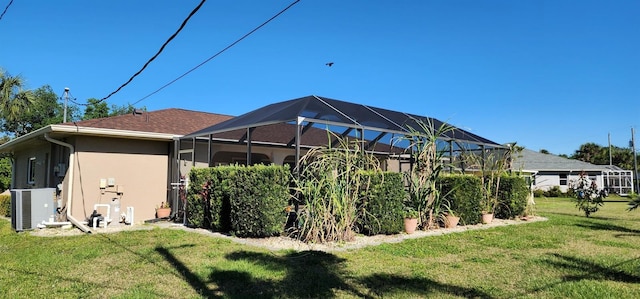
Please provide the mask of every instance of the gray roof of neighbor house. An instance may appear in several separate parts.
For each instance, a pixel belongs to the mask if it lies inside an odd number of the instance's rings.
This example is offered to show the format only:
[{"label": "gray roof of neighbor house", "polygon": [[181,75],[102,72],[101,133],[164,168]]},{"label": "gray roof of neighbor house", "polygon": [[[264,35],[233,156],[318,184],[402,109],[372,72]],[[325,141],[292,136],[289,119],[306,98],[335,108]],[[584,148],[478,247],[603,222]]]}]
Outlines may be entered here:
[{"label": "gray roof of neighbor house", "polygon": [[[409,132],[408,125],[416,130],[421,130],[418,120],[432,123],[437,130],[443,123],[437,119],[401,112],[316,96],[313,95],[287,101],[271,104],[226,121],[192,133],[183,138],[197,137],[237,130],[260,127],[282,123],[292,123],[301,118],[310,123],[324,124],[382,132],[402,134]],[[446,132],[443,138],[476,144],[482,144],[500,147],[497,143],[459,128],[453,127],[453,130]],[[295,131],[290,131],[292,136]]]},{"label": "gray roof of neighbor house", "polygon": [[566,158],[551,154],[545,154],[526,149],[514,155],[513,168],[525,171],[595,171],[618,170],[623,170],[617,166],[601,165],[597,165],[573,159]]},{"label": "gray roof of neighbor house", "polygon": [[11,152],[18,146],[25,144],[33,140],[42,139],[44,134],[48,133],[55,138],[61,138],[72,135],[86,135],[108,137],[141,139],[171,141],[175,138],[232,118],[232,116],[174,108],[154,111],[143,111],[110,117],[49,125],[25,135],[8,141],[0,146],[0,152]]}]

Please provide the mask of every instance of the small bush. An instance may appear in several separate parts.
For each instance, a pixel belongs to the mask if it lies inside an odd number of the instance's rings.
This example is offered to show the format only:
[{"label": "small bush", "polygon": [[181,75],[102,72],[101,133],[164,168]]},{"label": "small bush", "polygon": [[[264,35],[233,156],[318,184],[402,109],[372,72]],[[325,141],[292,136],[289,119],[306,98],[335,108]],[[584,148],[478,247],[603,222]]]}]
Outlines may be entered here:
[{"label": "small bush", "polygon": [[563,192],[561,190],[559,186],[552,186],[551,188],[546,191],[545,191],[544,195],[547,197],[561,197],[563,196]]},{"label": "small bush", "polygon": [[534,192],[533,193],[534,197],[538,198],[546,196],[545,195],[545,191],[541,189],[536,189],[532,191]]},{"label": "small bush", "polygon": [[481,189],[482,180],[479,177],[470,175],[447,175],[445,176],[441,176],[438,180],[441,196],[448,201],[451,208],[460,218],[461,223],[465,225],[471,225],[479,223],[481,219],[481,213],[480,202],[482,198]]},{"label": "small bush", "polygon": [[6,217],[11,217],[11,196],[9,195],[0,195],[0,215],[2,215]]},{"label": "small bush", "polygon": [[362,171],[362,182],[367,186],[361,189],[361,200],[358,206],[359,215],[356,224],[358,231],[366,235],[387,234],[394,234],[403,231],[403,202],[407,195],[403,185],[403,173],[371,171]]},{"label": "small bush", "polygon": [[529,194],[529,188],[524,178],[516,176],[503,176],[500,181],[499,198],[499,202],[495,212],[495,217],[502,219],[510,219],[524,214],[527,204],[527,197]]}]

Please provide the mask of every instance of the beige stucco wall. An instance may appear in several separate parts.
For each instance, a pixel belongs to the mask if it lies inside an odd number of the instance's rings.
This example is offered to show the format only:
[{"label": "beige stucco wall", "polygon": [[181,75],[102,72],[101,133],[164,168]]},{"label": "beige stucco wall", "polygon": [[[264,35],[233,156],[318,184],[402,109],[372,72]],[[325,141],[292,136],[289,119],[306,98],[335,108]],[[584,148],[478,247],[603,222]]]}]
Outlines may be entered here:
[{"label": "beige stucco wall", "polygon": [[[122,213],[130,206],[134,208],[134,222],[140,223],[146,220],[155,218],[155,207],[167,199],[167,184],[169,151],[170,143],[125,139],[85,137],[77,137],[74,141],[76,153],[74,187],[72,215],[79,220],[84,220],[92,213],[95,203],[110,204],[113,198],[119,198]],[[115,180],[115,186],[100,189],[100,179],[111,179]],[[117,194],[117,190],[123,190],[122,197]],[[106,210],[100,210],[101,214],[106,215]]]}]

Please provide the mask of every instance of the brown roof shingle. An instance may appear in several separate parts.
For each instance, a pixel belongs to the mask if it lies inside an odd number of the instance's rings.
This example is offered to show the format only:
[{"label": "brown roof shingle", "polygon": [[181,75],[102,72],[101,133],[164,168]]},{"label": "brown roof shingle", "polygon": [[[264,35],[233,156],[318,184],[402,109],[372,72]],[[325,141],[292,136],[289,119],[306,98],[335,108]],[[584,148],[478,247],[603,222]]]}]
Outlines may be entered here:
[{"label": "brown roof shingle", "polygon": [[233,116],[203,112],[174,108],[152,111],[146,111],[140,114],[129,114],[103,118],[64,123],[63,125],[87,127],[144,132],[162,133],[180,135],[185,135],[202,129],[229,119],[233,118]]}]

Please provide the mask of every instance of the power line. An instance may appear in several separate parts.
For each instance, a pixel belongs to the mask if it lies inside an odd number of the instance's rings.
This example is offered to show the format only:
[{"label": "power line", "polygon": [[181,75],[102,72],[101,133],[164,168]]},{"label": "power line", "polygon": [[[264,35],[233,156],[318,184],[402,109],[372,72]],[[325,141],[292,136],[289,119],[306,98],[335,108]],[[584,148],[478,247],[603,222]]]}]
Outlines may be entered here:
[{"label": "power line", "polygon": [[0,21],[6,13],[9,7],[12,5],[13,1],[14,0],[11,0],[5,8],[1,15],[0,16]]},{"label": "power line", "polygon": [[169,37],[167,41],[163,44],[156,54],[147,61],[139,71],[129,78],[129,80],[105,97],[99,100],[98,102],[104,101],[114,94],[118,92],[127,85],[137,76],[162,52],[169,42],[175,38],[178,34],[185,26],[189,20],[200,8],[207,0],[202,0],[198,6],[194,8],[175,33]]},{"label": "power line", "polygon": [[293,6],[301,0],[296,0],[290,4],[285,8],[270,18],[229,45],[207,59],[189,70],[173,80],[135,102],[131,105],[134,105],[142,101],[155,94],[179,80],[216,57],[237,44],[241,41],[261,28],[279,16]]}]

